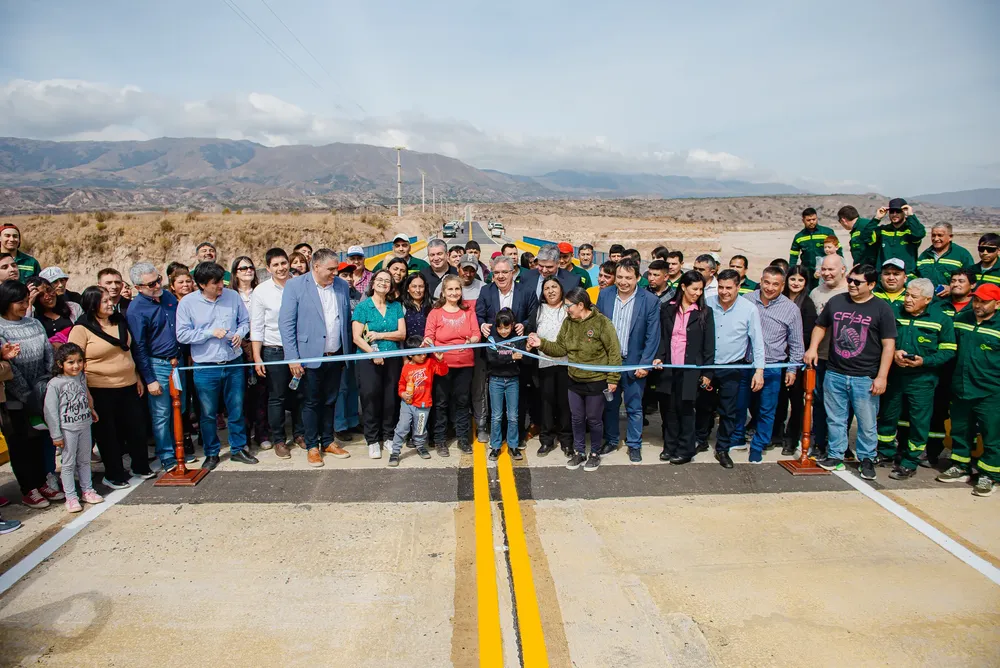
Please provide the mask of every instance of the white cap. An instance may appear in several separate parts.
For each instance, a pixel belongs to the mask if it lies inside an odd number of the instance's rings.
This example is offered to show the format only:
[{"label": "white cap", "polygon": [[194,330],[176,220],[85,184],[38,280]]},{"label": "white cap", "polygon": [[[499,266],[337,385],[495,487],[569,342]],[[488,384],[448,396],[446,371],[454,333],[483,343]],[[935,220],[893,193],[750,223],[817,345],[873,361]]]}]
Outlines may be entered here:
[{"label": "white cap", "polygon": [[363,248],[360,246],[350,246],[347,252],[347,256],[359,256],[364,257],[365,255]]},{"label": "white cap", "polygon": [[902,259],[898,258],[890,258],[885,261],[882,265],[883,269],[888,266],[893,266],[901,270],[905,271],[905,263]]},{"label": "white cap", "polygon": [[69,275],[64,272],[59,266],[52,266],[46,268],[39,273],[40,277],[52,283],[58,280],[64,279],[68,279]]},{"label": "white cap", "polygon": [[408,243],[410,242],[410,238],[407,234],[399,233],[393,237],[393,244],[397,241],[405,241]]}]

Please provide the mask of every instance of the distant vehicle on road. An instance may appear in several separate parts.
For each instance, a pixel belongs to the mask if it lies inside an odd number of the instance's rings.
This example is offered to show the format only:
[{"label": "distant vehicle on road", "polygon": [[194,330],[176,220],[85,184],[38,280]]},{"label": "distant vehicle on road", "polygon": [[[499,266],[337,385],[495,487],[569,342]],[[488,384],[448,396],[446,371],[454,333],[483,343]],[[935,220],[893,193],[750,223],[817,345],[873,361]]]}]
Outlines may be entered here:
[{"label": "distant vehicle on road", "polygon": [[498,222],[494,223],[491,229],[491,238],[502,238],[504,233],[504,226]]},{"label": "distant vehicle on road", "polygon": [[443,227],[442,238],[456,238],[458,229],[458,224],[454,222],[447,222]]}]

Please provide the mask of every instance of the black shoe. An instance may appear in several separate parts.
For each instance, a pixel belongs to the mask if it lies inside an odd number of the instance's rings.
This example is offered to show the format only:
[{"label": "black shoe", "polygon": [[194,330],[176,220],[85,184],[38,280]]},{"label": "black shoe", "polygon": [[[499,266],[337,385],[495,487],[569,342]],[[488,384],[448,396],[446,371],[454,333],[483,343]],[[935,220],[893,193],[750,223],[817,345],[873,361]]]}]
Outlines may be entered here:
[{"label": "black shoe", "polygon": [[844,460],[827,457],[816,461],[817,465],[827,471],[837,471],[846,470],[843,461]]},{"label": "black shoe", "polygon": [[426,448],[422,446],[416,448],[418,455],[421,459],[429,459],[432,457]]},{"label": "black shoe", "polygon": [[243,450],[242,450],[230,455],[230,461],[233,461],[251,465],[259,463],[258,459],[249,453]]},{"label": "black shoe", "polygon": [[643,420],[643,426],[649,426],[649,421],[644,415]]},{"label": "black shoe", "polygon": [[501,451],[500,449],[491,449],[487,458],[491,461],[498,461]]},{"label": "black shoe", "polygon": [[927,459],[921,458],[918,463],[920,467],[932,469],[937,469],[939,465],[938,459]]},{"label": "black shoe", "polygon": [[566,457],[571,458],[574,454],[574,450],[573,446],[569,445],[561,446],[561,450]]},{"label": "black shoe", "polygon": [[606,455],[611,454],[617,451],[618,447],[618,443],[613,443],[608,442],[604,443],[599,452],[600,455]]},{"label": "black shoe", "polygon": [[389,458],[388,465],[390,467],[398,467],[400,460],[400,454],[392,453]]},{"label": "black shoe", "polygon": [[869,458],[865,458],[860,465],[860,478],[867,480],[876,480],[876,472],[874,462]]},{"label": "black shoe", "polygon": [[896,480],[905,480],[916,475],[917,469],[909,469],[902,466],[897,466],[890,472],[889,477]]},{"label": "black shoe", "polygon": [[136,472],[132,470],[132,475],[142,478],[144,480],[148,480],[157,477],[157,473],[150,470],[149,471],[141,473]]},{"label": "black shoe", "polygon": [[536,454],[540,457],[544,457],[548,455],[552,451],[556,448],[554,444],[547,444],[549,445],[542,444],[539,448]]},{"label": "black shoe", "polygon": [[341,441],[346,442],[351,442],[354,438],[349,431],[340,431],[335,434],[335,439]]},{"label": "black shoe", "polygon": [[674,456],[669,459],[670,464],[675,465],[683,465],[692,461],[693,458],[689,456],[685,457],[681,456]]},{"label": "black shoe", "polygon": [[734,466],[733,462],[728,452],[722,451],[716,451],[715,457],[722,467],[728,469],[732,469]]},{"label": "black shoe", "polygon": [[635,464],[640,464],[642,461],[641,448],[628,448],[628,455],[630,463]]},{"label": "black shoe", "polygon": [[665,462],[669,461],[672,457],[665,448],[664,451],[663,449],[659,455],[659,457],[660,461],[664,461]]},{"label": "black shoe", "polygon": [[781,455],[791,457],[789,456],[794,456],[797,450],[797,446],[794,444],[785,444],[782,449]]},{"label": "black shoe", "polygon": [[448,444],[440,444],[436,446],[436,451],[439,457],[448,457],[450,456]]},{"label": "black shoe", "polygon": [[696,446],[696,452],[707,452],[709,449],[709,444],[706,440],[706,442],[698,442]]},{"label": "black shoe", "polygon": [[849,448],[847,448],[844,455],[844,461],[857,461],[855,453]]},{"label": "black shoe", "polygon": [[878,453],[875,459],[874,464],[881,467],[891,466],[896,467],[895,456],[888,456]]},{"label": "black shoe", "polygon": [[516,448],[510,451],[511,458],[518,461],[523,460],[523,454],[521,448]]},{"label": "black shoe", "polygon": [[765,451],[769,451],[777,447],[780,443],[772,441],[764,446],[763,450]]},{"label": "black shoe", "polygon": [[207,456],[204,460],[201,467],[202,468],[210,471],[215,469],[219,465],[220,461],[220,456]]},{"label": "black shoe", "polygon": [[568,470],[575,470],[579,468],[586,462],[586,458],[583,454],[579,453],[574,453],[565,466]]},{"label": "black shoe", "polygon": [[471,444],[459,442],[458,447],[461,452],[468,454],[472,453],[472,448]]},{"label": "black shoe", "polygon": [[599,468],[601,463],[601,456],[592,452],[586,462],[584,466],[584,471],[589,472],[595,471]]}]

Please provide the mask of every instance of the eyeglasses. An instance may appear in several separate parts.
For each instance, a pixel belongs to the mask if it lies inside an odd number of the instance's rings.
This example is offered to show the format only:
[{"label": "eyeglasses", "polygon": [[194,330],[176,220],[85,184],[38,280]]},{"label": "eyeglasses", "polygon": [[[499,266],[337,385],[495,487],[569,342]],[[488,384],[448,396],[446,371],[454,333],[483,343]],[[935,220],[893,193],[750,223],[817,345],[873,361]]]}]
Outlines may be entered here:
[{"label": "eyeglasses", "polygon": [[253,271],[256,269],[252,266],[239,266],[238,268],[237,266],[237,271]]},{"label": "eyeglasses", "polygon": [[496,270],[492,273],[495,275],[508,275],[514,272],[508,270],[507,271],[501,270]]},{"label": "eyeglasses", "polygon": [[863,279],[859,279],[853,278],[848,277],[846,280],[848,284],[858,286],[863,285],[867,285],[867,281]]},{"label": "eyeglasses", "polygon": [[136,287],[143,287],[151,289],[158,287],[162,284],[162,276],[157,276],[157,278],[150,282],[145,284],[139,283],[136,284]]},{"label": "eyeglasses", "polygon": [[998,246],[979,245],[977,250],[981,253],[993,253],[998,251]]}]

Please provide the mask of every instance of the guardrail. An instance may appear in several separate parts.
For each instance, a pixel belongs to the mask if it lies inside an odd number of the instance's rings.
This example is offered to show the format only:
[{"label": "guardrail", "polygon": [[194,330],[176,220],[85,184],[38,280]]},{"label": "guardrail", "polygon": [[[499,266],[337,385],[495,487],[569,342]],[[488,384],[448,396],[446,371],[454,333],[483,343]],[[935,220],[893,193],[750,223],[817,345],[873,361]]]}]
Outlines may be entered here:
[{"label": "guardrail", "polygon": [[[375,256],[382,255],[392,250],[393,242],[389,241],[363,247],[366,259],[369,259]],[[341,251],[339,254],[341,262],[348,260],[346,251]],[[415,236],[410,236],[409,240],[412,245],[417,242],[419,237]]]},{"label": "guardrail", "polygon": [[[523,236],[522,239],[524,243],[532,245],[536,247],[535,249],[525,249],[536,253],[538,247],[545,245],[552,244],[557,245],[558,242],[527,236]],[[593,263],[599,266],[607,260],[607,254],[602,251],[595,250],[593,251],[594,255]],[[578,254],[579,247],[574,245],[574,255],[577,256]]]}]

